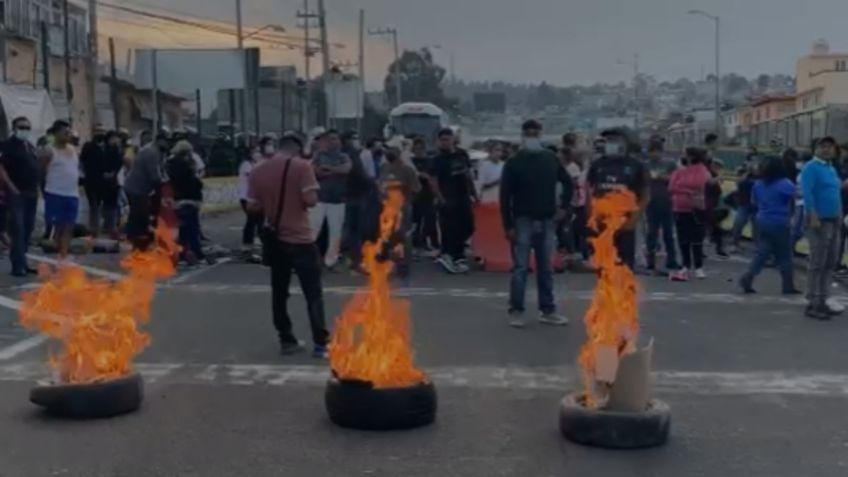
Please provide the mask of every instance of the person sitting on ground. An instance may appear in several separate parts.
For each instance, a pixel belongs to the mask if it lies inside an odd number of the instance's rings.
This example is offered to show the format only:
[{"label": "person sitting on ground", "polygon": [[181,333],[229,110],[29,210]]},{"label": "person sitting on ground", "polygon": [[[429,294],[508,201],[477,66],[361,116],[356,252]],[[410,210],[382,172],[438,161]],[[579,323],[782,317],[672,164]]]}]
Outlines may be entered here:
[{"label": "person sitting on ground", "polygon": [[794,285],[793,274],[792,249],[790,223],[795,195],[795,186],[786,176],[785,169],[780,157],[772,157],[766,162],[761,178],[753,185],[752,202],[757,208],[756,220],[758,229],[756,254],[748,270],[740,280],[740,285],[745,294],[754,294],[753,283],[756,277],[760,274],[768,259],[774,256],[781,274],[784,295],[794,295],[799,294]]}]

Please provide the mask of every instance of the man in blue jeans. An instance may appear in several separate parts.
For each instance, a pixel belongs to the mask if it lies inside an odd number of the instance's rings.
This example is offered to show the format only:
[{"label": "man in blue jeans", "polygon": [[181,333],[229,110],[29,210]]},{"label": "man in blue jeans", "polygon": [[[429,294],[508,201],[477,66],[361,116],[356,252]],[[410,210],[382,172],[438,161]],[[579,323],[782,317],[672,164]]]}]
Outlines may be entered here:
[{"label": "man in blue jeans", "polygon": [[502,219],[507,237],[512,246],[513,265],[509,303],[510,327],[525,328],[525,293],[530,264],[530,251],[535,253],[537,282],[540,316],[539,321],[544,324],[559,326],[568,325],[568,318],[557,314],[553,290],[553,273],[552,258],[555,245],[555,222],[563,217],[572,199],[573,185],[570,176],[560,164],[555,154],[544,147],[541,140],[542,125],[532,120],[522,125],[523,145],[520,151],[506,163],[502,174],[500,197]]},{"label": "man in blue jeans", "polygon": [[13,130],[12,136],[0,145],[0,173],[5,183],[5,187],[8,192],[9,228],[11,243],[10,258],[13,276],[22,278],[36,271],[27,265],[26,255],[34,226],[38,201],[38,194],[40,179],[40,170],[35,149],[30,140],[31,123],[26,117],[18,117],[12,122]]}]

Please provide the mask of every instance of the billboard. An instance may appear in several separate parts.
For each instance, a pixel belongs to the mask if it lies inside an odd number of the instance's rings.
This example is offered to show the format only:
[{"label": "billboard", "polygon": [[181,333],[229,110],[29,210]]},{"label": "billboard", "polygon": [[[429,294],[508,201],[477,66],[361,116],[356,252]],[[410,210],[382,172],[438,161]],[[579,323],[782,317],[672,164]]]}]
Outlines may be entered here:
[{"label": "billboard", "polygon": [[[248,81],[255,77],[259,61],[258,48],[245,49],[244,54],[239,49],[155,49],[157,85],[161,91],[183,93],[197,90],[241,89],[245,87],[245,63],[247,63],[249,75]],[[153,50],[136,50],[134,74],[134,83],[140,89],[151,89],[153,85]]]},{"label": "billboard", "polygon": [[346,77],[344,78],[333,78],[326,82],[325,88],[328,110],[328,117],[334,119],[355,119],[363,116],[364,102],[362,85],[359,79],[354,77]]},{"label": "billboard", "polygon": [[502,114],[506,112],[506,93],[490,92],[480,92],[478,93],[474,93],[473,99],[474,111],[478,113],[497,113]]}]

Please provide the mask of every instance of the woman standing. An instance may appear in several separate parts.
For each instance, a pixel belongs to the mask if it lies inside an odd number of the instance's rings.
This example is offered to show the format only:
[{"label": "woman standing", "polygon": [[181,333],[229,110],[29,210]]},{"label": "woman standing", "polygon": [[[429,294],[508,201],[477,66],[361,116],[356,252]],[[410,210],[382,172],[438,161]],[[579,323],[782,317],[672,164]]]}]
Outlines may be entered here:
[{"label": "woman standing", "polygon": [[705,151],[697,148],[688,148],[686,152],[686,166],[674,172],[671,177],[669,188],[672,198],[672,207],[675,217],[675,222],[679,246],[682,257],[683,268],[670,274],[671,281],[689,281],[689,270],[695,270],[695,276],[699,279],[707,278],[703,268],[704,255],[703,244],[705,232],[705,187],[711,179],[711,174],[705,165],[706,155]]},{"label": "woman standing", "polygon": [[786,170],[780,157],[772,157],[766,163],[762,173],[762,178],[755,183],[752,194],[752,202],[757,208],[756,222],[758,229],[756,254],[748,271],[740,278],[740,285],[745,294],[757,293],[753,288],[754,279],[760,274],[766,262],[774,256],[781,274],[784,295],[795,295],[801,293],[794,287],[793,274],[791,228],[792,206],[795,196],[795,186],[786,176]]},{"label": "woman standing", "polygon": [[257,152],[243,157],[239,169],[239,185],[238,190],[240,203],[245,216],[245,222],[242,232],[242,252],[244,257],[250,261],[259,261],[254,257],[253,250],[255,239],[259,232],[261,225],[261,218],[249,213],[247,208],[248,186],[249,178],[252,171],[258,164],[265,160],[273,157],[276,153],[276,149],[273,138],[267,137],[263,137],[259,143],[259,148]]}]

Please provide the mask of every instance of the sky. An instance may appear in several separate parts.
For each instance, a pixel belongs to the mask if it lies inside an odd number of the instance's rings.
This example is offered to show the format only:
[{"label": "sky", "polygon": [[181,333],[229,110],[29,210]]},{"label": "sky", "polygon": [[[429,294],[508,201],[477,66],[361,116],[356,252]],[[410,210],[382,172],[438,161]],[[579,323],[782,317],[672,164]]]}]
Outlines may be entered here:
[{"label": "sky", "polygon": [[[638,52],[641,70],[662,80],[683,77],[696,78],[714,71],[714,25],[707,19],[686,14],[689,9],[701,9],[721,17],[722,74],[732,72],[751,77],[761,73],[794,73],[795,59],[809,51],[814,40],[827,38],[833,51],[848,51],[848,0],[411,0],[326,0],[330,40],[347,46],[332,52],[333,61],[356,62],[358,11],[365,8],[367,27],[396,27],[399,33],[401,48],[412,49],[430,45],[442,46],[433,55],[447,68],[451,54],[455,59],[457,77],[472,80],[497,80],[564,85],[626,80],[633,75],[632,66],[621,65],[618,60],[630,60]],[[163,45],[182,46],[219,43],[227,47],[235,38],[160,25],[154,30],[127,22],[144,23],[143,19],[106,12],[101,23],[101,34],[117,36],[116,44],[126,46]],[[245,31],[270,23],[284,25],[292,35],[301,35],[294,16],[304,0],[244,0]],[[236,0],[108,0],[112,3],[141,7],[159,6],[175,12],[234,22]],[[390,44],[378,38],[366,39],[366,71],[369,88],[379,86],[391,56]],[[297,51],[263,49],[264,63],[295,63],[300,69],[303,61]]]}]

